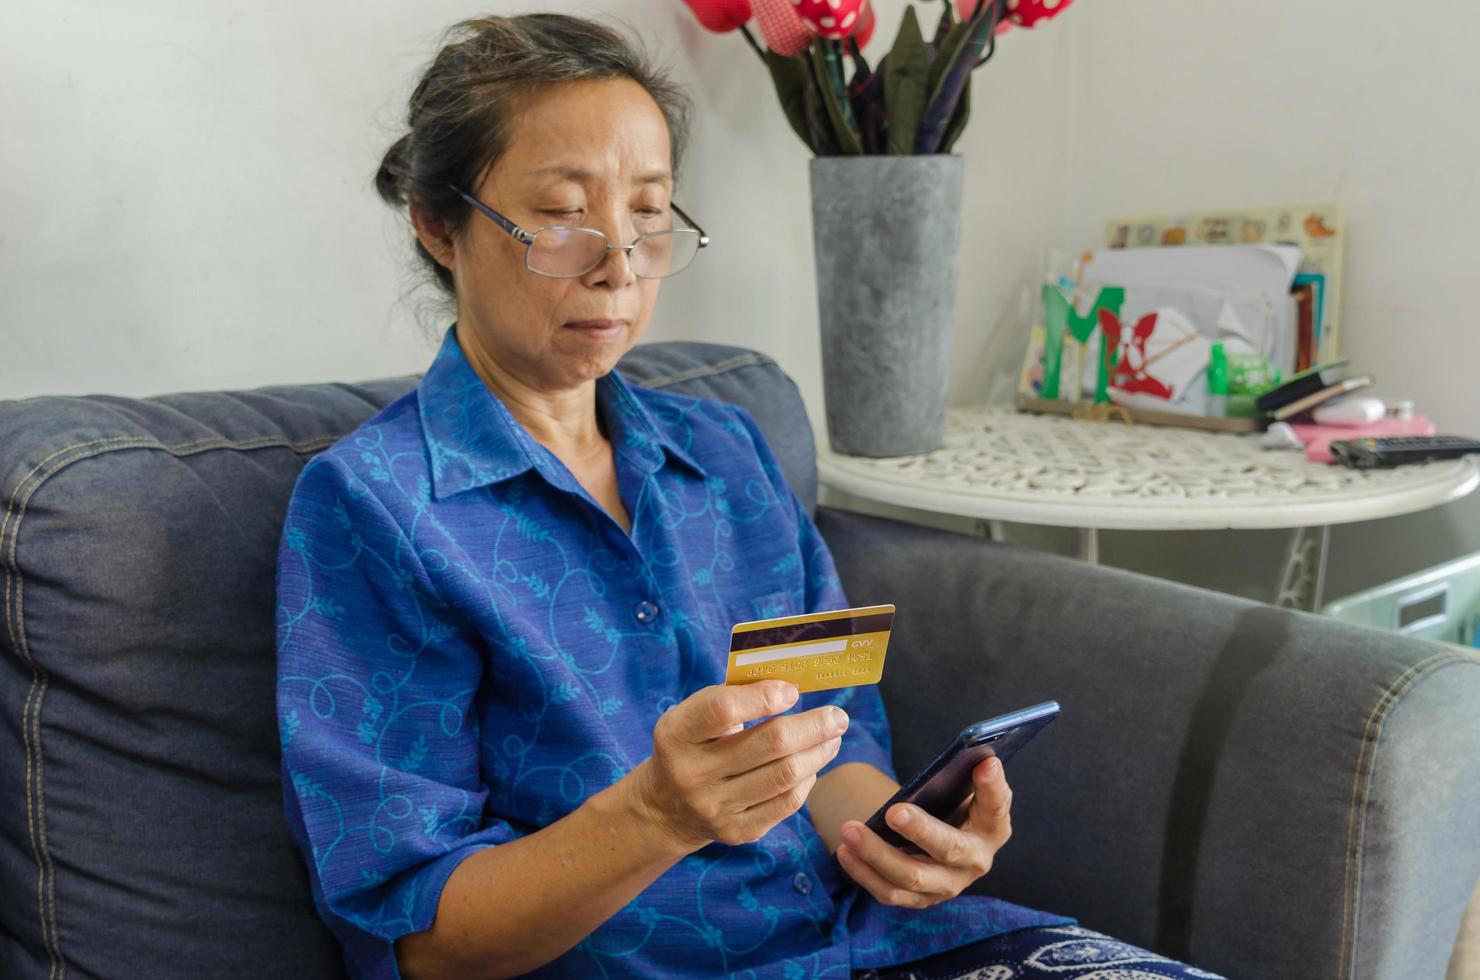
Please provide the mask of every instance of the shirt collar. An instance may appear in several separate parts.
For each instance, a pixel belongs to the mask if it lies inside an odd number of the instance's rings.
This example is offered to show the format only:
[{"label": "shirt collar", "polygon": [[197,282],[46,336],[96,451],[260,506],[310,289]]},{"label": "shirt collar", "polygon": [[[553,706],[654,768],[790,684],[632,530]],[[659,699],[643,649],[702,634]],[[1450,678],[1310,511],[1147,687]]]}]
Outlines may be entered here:
[{"label": "shirt collar", "polygon": [[[438,353],[418,386],[418,412],[432,467],[431,492],[434,500],[509,479],[534,468],[554,485],[578,493],[578,485],[562,462],[534,439],[476,373],[458,343],[454,325],[448,328]],[[675,440],[616,370],[596,380],[596,401],[615,450],[644,473],[652,474],[663,465],[665,453],[704,477],[705,471]]]}]

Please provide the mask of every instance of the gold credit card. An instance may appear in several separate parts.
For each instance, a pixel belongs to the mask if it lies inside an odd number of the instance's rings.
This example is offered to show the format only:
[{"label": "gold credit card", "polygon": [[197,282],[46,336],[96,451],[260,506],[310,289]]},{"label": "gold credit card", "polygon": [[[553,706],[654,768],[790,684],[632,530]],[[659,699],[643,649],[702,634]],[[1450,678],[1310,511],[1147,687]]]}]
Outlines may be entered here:
[{"label": "gold credit card", "polygon": [[796,685],[801,693],[880,682],[895,607],[892,603],[740,623],[732,629],[726,685],[736,685],[771,679],[783,680]]}]

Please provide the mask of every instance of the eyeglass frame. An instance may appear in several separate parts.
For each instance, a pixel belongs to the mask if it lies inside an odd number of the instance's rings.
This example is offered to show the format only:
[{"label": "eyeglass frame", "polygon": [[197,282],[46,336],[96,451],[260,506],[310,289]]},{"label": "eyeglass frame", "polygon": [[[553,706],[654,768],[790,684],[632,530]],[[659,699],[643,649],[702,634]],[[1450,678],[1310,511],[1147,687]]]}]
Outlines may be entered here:
[{"label": "eyeglass frame", "polygon": [[[450,188],[469,204],[488,217],[498,226],[526,247],[525,266],[528,271],[546,278],[561,279],[579,278],[597,268],[606,260],[606,255],[610,250],[617,249],[626,251],[630,265],[632,251],[645,239],[662,234],[670,234],[676,231],[693,231],[699,234],[698,250],[709,245],[709,237],[698,224],[676,204],[670,202],[669,206],[691,228],[685,229],[667,229],[663,231],[641,234],[629,244],[623,245],[614,243],[599,229],[562,225],[542,226],[531,231],[527,230],[482,202],[469,192],[454,184],[448,184]],[[579,273],[567,276],[556,276],[536,271],[529,267],[529,250],[536,234],[546,230],[579,231],[600,236],[606,243],[604,252],[591,266]],[[641,278],[659,279],[672,277],[676,272],[664,277],[637,276]]]}]

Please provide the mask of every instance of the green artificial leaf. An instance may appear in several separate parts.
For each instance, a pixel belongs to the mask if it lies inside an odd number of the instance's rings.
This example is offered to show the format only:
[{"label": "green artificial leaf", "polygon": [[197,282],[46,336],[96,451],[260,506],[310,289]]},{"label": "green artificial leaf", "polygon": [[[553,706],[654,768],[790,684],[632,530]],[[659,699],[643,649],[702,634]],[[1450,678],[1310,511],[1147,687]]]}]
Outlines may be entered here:
[{"label": "green artificial leaf", "polygon": [[951,67],[959,56],[975,19],[973,18],[953,26],[948,33],[930,62],[926,85],[926,105],[932,104],[940,94],[942,85]]},{"label": "green artificial leaf", "polygon": [[927,48],[932,58],[939,49],[949,31],[955,25],[954,12],[954,4],[949,1],[942,4],[943,9],[937,24],[935,35]]},{"label": "green artificial leaf", "polygon": [[859,47],[855,36],[850,35],[846,40],[847,51],[854,64],[854,73],[855,81],[861,78],[866,80],[871,73],[869,63],[864,57]]},{"label": "green artificial leaf", "polygon": [[885,95],[885,115],[888,121],[887,153],[912,155],[919,123],[926,106],[926,85],[929,68],[928,55],[913,6],[907,6],[896,40],[887,57],[889,67],[884,79]]},{"label": "green artificial leaf", "polygon": [[[989,41],[1001,0],[985,0],[970,18],[953,28],[931,64],[928,87],[929,95],[917,135],[915,153],[940,153],[948,146],[946,137],[960,117],[962,127],[966,120],[959,114],[960,104],[970,86],[970,77],[985,44]],[[960,131],[958,127],[951,136],[952,143]]]},{"label": "green artificial leaf", "polygon": [[838,151],[832,128],[810,65],[809,58],[799,57],[806,70],[806,82],[803,88],[803,106],[805,119],[810,135],[809,144],[817,156],[836,155]]},{"label": "green artificial leaf", "polygon": [[834,40],[822,41],[825,61],[829,70],[828,77],[834,94],[838,101],[844,119],[850,130],[857,134],[858,126],[852,108],[846,76],[845,55],[842,42]]},{"label": "green artificial leaf", "polygon": [[828,55],[823,51],[824,41],[814,40],[809,48],[814,79],[839,152],[848,155],[861,155],[863,151],[858,135],[850,123],[851,109],[844,109],[848,105],[845,91],[841,83],[835,76],[828,62]]},{"label": "green artificial leaf", "polygon": [[853,125],[859,136],[864,154],[875,154],[879,153],[876,127],[872,124],[873,112],[877,101],[882,95],[882,79],[875,74],[859,50],[855,38],[849,36],[845,43],[854,66],[853,76],[846,89]]},{"label": "green artificial leaf", "polygon": [[781,106],[791,127],[809,148],[818,153],[808,124],[805,106],[806,90],[810,83],[810,70],[804,59],[798,56],[784,56],[768,49],[764,55]]},{"label": "green artificial leaf", "polygon": [[950,154],[956,141],[964,130],[970,116],[970,102],[971,84],[968,80],[962,91],[950,121],[944,134],[937,152],[944,154]]},{"label": "green artificial leaf", "polygon": [[877,92],[866,92],[864,97],[855,107],[855,114],[859,117],[861,140],[866,154],[875,155],[884,153],[886,148],[887,121],[881,98],[868,96],[881,94],[883,90],[881,83],[876,86]]},{"label": "green artificial leaf", "polygon": [[859,77],[855,75],[854,86],[850,91],[854,114],[857,121],[865,154],[878,155],[886,152],[887,117],[885,111],[885,95],[884,80],[887,75],[888,59],[886,54],[878,63],[863,83],[859,84]]}]

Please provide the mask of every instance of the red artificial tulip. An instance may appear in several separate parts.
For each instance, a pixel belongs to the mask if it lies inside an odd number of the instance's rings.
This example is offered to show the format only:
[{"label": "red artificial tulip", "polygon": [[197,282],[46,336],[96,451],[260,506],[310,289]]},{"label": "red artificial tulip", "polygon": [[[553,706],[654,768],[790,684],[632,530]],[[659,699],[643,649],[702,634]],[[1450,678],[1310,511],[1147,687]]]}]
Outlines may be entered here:
[{"label": "red artificial tulip", "polygon": [[796,14],[818,34],[828,38],[839,39],[852,34],[860,17],[862,0],[794,0]]},{"label": "red artificial tulip", "polygon": [[[1074,0],[1006,0],[1002,18],[997,27],[995,33],[1000,34],[1014,26],[1030,28],[1047,21],[1058,15],[1071,4]],[[959,20],[969,19],[983,0],[956,0],[957,15]]]},{"label": "red artificial tulip", "polygon": [[871,3],[867,0],[863,0],[856,28],[853,33],[853,37],[859,49],[865,47],[871,38],[876,25],[876,18]]},{"label": "red artificial tulip", "polygon": [[781,55],[788,56],[798,55],[807,50],[815,33],[811,27],[799,17],[791,0],[753,0],[754,11],[763,38],[770,49]]},{"label": "red artificial tulip", "polygon": [[1005,20],[1017,26],[1030,28],[1054,18],[1071,4],[1073,0],[1006,0]]},{"label": "red artificial tulip", "polygon": [[713,32],[720,33],[731,32],[745,25],[752,18],[752,10],[750,0],[683,0],[703,27]]}]

